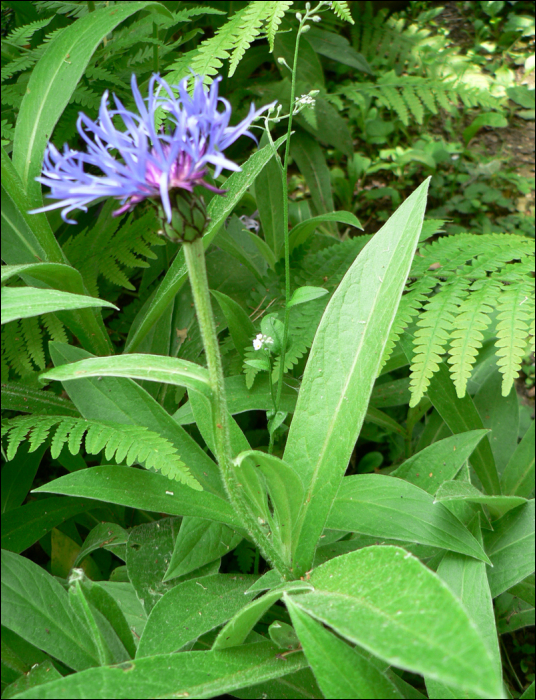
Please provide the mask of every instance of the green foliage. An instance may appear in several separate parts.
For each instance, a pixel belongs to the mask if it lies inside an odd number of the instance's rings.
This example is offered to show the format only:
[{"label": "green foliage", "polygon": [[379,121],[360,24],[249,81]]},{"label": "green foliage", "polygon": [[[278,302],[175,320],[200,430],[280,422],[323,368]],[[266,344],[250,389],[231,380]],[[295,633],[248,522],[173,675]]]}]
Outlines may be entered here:
[{"label": "green foliage", "polygon": [[[503,379],[503,395],[508,395],[521,366],[522,359],[529,342],[529,315],[534,293],[531,278],[534,268],[534,247],[530,239],[508,234],[492,234],[486,235],[458,234],[437,240],[421,247],[410,272],[408,284],[392,330],[384,363],[387,359],[402,331],[413,321],[417,320],[411,371],[412,406],[418,403],[428,388],[432,375],[437,371],[443,355],[448,350],[452,376],[459,398],[463,397],[479,350],[486,338],[484,334],[491,325],[495,326],[496,350]],[[494,309],[499,309],[499,314],[493,323]]]},{"label": "green foliage", "polygon": [[2,327],[1,345],[2,351],[2,375],[3,381],[7,381],[12,372],[24,379],[32,381],[36,378],[35,372],[46,367],[43,328],[51,340],[61,342],[67,342],[67,337],[64,326],[54,313],[29,318],[25,318],[10,322]]},{"label": "green foliage", "polygon": [[438,114],[440,107],[450,112],[459,108],[460,101],[468,108],[480,106],[488,109],[496,106],[496,101],[488,91],[467,85],[455,77],[440,82],[435,78],[423,78],[416,76],[399,76],[392,71],[383,75],[377,83],[366,83],[362,82],[349,84],[338,89],[336,94],[345,96],[361,106],[363,97],[376,98],[380,105],[396,113],[405,126],[410,125],[410,117],[422,125],[425,114]]},{"label": "green foliage", "polygon": [[95,296],[99,295],[98,277],[102,276],[115,285],[133,290],[134,286],[128,280],[137,268],[146,268],[150,265],[146,260],[153,260],[157,257],[150,247],[165,245],[163,238],[157,234],[159,223],[154,213],[150,211],[138,218],[133,214],[123,217],[112,217],[111,213],[116,207],[116,203],[110,199],[104,206],[100,214],[96,225],[85,229],[67,239],[64,245],[65,252],[69,260],[81,273],[88,290]]},{"label": "green foliage", "polygon": [[159,471],[170,479],[186,483],[191,480],[190,474],[171,443],[161,436],[140,426],[124,425],[59,416],[47,417],[35,415],[8,420],[2,426],[2,437],[7,436],[7,459],[12,460],[22,442],[28,439],[30,452],[37,450],[47,439],[52,428],[56,426],[50,445],[52,459],[57,459],[66,443],[72,455],[79,454],[85,433],[85,449],[88,454],[98,454],[104,450],[103,458],[107,461],[114,459],[118,464],[124,462],[129,466],[135,463],[143,463],[145,467]]},{"label": "green foliage", "polygon": [[213,37],[202,42],[197,49],[191,63],[193,70],[202,75],[210,77],[218,73],[223,64],[223,60],[230,59],[229,68],[229,78],[233,75],[240,61],[251,44],[260,34],[264,26],[270,41],[270,50],[273,50],[273,41],[278,27],[284,15],[285,10],[293,3],[289,2],[274,2],[262,0],[258,2],[251,3],[239,10],[222,26],[218,29]]},{"label": "green foliage", "polygon": [[[97,697],[261,697],[422,697],[423,682],[430,697],[524,697],[533,678],[511,658],[503,677],[499,640],[534,621],[534,420],[518,395],[530,389],[534,364],[534,257],[531,174],[493,150],[489,134],[511,136],[523,119],[531,120],[533,91],[517,82],[531,70],[529,3],[458,3],[444,23],[439,3],[414,3],[393,15],[371,3],[319,2],[163,3],[53,2],[12,3],[2,3],[2,210],[5,299],[25,299],[27,317],[2,326],[3,431],[2,498],[2,695],[14,697]],[[281,170],[270,149],[242,138],[225,153],[241,171],[209,181],[226,191],[225,197],[207,191],[209,222],[193,257],[158,234],[162,225],[148,202],[117,218],[112,198],[77,214],[78,226],[66,226],[57,211],[31,217],[26,211],[48,201],[35,182],[46,141],[84,150],[76,128],[79,110],[96,120],[103,93],[134,110],[130,84],[134,72],[143,95],[153,72],[174,85],[192,69],[212,78],[223,72],[220,93],[232,105],[232,125],[243,119],[254,96],[256,108],[277,98],[282,108],[271,134],[281,160],[290,136],[290,159]],[[54,313],[35,315],[54,294],[67,295],[74,304]],[[311,98],[288,128],[292,79],[296,95]],[[474,37],[450,34],[452,12],[460,12]],[[276,58],[293,62],[297,28],[303,29],[295,77]],[[77,308],[75,294],[109,308]],[[252,345],[258,333],[274,338],[261,352]],[[205,247],[209,293],[200,274]],[[284,252],[287,228],[290,233],[288,266]],[[27,90],[39,78],[47,90]],[[520,366],[529,379],[516,380]]]}]

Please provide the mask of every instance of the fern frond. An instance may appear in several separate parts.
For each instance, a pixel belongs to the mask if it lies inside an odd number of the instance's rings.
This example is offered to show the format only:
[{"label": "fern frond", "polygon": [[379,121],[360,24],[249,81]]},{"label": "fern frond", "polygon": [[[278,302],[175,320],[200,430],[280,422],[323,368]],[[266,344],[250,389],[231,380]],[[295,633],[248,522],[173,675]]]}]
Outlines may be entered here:
[{"label": "fern frond", "polygon": [[6,120],[2,120],[1,125],[1,138],[7,143],[13,140],[14,136],[14,126]]},{"label": "fern frond", "polygon": [[78,104],[84,107],[88,107],[97,110],[101,102],[101,96],[94,92],[90,88],[83,86],[78,86],[71,96],[70,102]]},{"label": "fern frond", "polygon": [[415,89],[416,93],[418,97],[427,109],[433,114],[438,114],[438,110],[436,105],[436,101],[434,91],[426,88],[421,85],[417,85]]},{"label": "fern frond", "polygon": [[343,1],[337,2],[335,1],[331,3],[331,8],[337,17],[354,25],[354,21],[350,13],[349,7],[347,2]]},{"label": "fern frond", "polygon": [[179,457],[175,448],[170,441],[158,434],[144,427],[100,422],[63,416],[55,416],[49,417],[34,415],[11,419],[2,424],[2,437],[7,436],[7,460],[13,459],[19,446],[26,437],[30,443],[30,451],[35,451],[48,437],[52,428],[57,426],[51,442],[51,455],[54,459],[58,457],[66,442],[71,454],[77,454],[81,447],[83,434],[86,432],[85,448],[89,454],[99,454],[104,447],[106,460],[114,459],[119,463],[126,461],[127,466],[131,466],[134,462],[144,463],[146,468],[152,468],[173,479],[199,490],[199,485]]},{"label": "fern frond", "polygon": [[498,309],[497,340],[496,344],[497,350],[499,371],[503,374],[502,395],[507,396],[510,392],[515,379],[517,378],[528,343],[530,314],[534,306],[534,295],[532,285],[526,283],[521,285],[508,287],[503,292],[499,301]]},{"label": "fern frond", "polygon": [[427,279],[418,281],[407,293],[402,296],[393,325],[392,326],[382,357],[378,374],[380,374],[382,369],[390,358],[396,344],[403,332],[411,323],[422,307],[432,289],[436,286],[436,281],[428,278]]},{"label": "fern frond", "polygon": [[464,289],[468,284],[463,280],[442,287],[439,292],[428,302],[417,324],[418,328],[414,338],[414,355],[412,360],[410,386],[412,393],[410,407],[416,406],[428,388],[432,376],[439,368],[439,364],[442,360],[441,356],[444,351],[449,339],[449,332],[453,325],[458,308],[462,301]]},{"label": "fern frond", "polygon": [[275,36],[286,11],[292,6],[294,0],[286,1],[277,0],[277,1],[267,3],[266,16],[266,33],[269,44],[270,52],[273,52],[274,46]]},{"label": "fern frond", "polygon": [[12,368],[15,373],[22,377],[34,371],[34,367],[28,352],[20,320],[16,320],[4,325],[2,329],[1,339],[2,349],[2,354],[7,365]]},{"label": "fern frond", "polygon": [[2,41],[13,46],[23,47],[28,43],[33,34],[49,24],[53,17],[49,17],[42,20],[38,20],[23,26],[17,28],[10,32]]},{"label": "fern frond", "polygon": [[454,321],[448,362],[451,366],[451,375],[459,398],[464,398],[466,391],[466,387],[478,354],[484,340],[483,332],[487,329],[491,323],[490,315],[494,310],[494,305],[500,292],[499,283],[487,284],[480,282],[476,288],[479,291],[473,291],[459,307],[459,312]]},{"label": "fern frond", "polygon": [[98,80],[103,81],[110,85],[115,85],[124,89],[124,90],[128,90],[129,86],[111,71],[100,66],[90,65],[86,68],[85,75],[89,80]]},{"label": "fern frond", "polygon": [[403,96],[406,103],[410,111],[416,120],[418,124],[422,125],[423,121],[424,114],[424,110],[421,102],[411,85],[407,85],[403,87]]},{"label": "fern frond", "polygon": [[159,223],[154,212],[150,211],[135,219],[133,213],[123,220],[110,216],[111,211],[117,206],[111,199],[103,208],[95,225],[68,239],[64,245],[65,252],[72,265],[79,270],[89,291],[93,295],[98,296],[98,279],[100,274],[114,284],[131,290],[135,289],[129,281],[130,269],[148,266],[145,259],[152,259],[156,257],[150,247],[165,245],[165,241],[157,233]]},{"label": "fern frond", "polygon": [[272,10],[269,6],[276,3],[272,3],[258,0],[255,2],[250,2],[243,13],[238,35],[235,40],[229,66],[229,78],[233,75],[237,67],[245,52],[260,33],[262,26],[267,14],[267,10]]},{"label": "fern frond", "polygon": [[22,101],[23,95],[22,90],[20,85],[16,84],[6,85],[2,86],[1,95],[1,100],[2,104],[11,106],[17,108],[19,107]]},{"label": "fern frond", "polygon": [[[412,405],[416,405],[427,388],[430,378],[437,369],[446,346],[450,342],[448,362],[458,395],[462,398],[478,352],[482,346],[485,331],[489,335],[491,322],[490,313],[499,305],[499,322],[495,330],[498,337],[496,348],[500,368],[504,375],[503,391],[509,391],[520,367],[521,359],[528,341],[534,269],[534,244],[531,239],[511,234],[456,234],[420,246],[419,253],[414,259],[407,283],[386,349],[387,354],[399,336],[398,331],[406,325],[407,304],[411,304],[411,293],[421,293],[418,302],[422,305],[429,299],[420,317],[414,343],[416,351],[411,368]],[[418,304],[410,309],[410,317],[418,309]]]},{"label": "fern frond", "polygon": [[389,109],[394,109],[405,126],[408,126],[409,122],[409,115],[408,110],[404,101],[394,87],[385,85],[382,85],[380,89],[380,93],[383,98],[382,103]]},{"label": "fern frond", "polygon": [[[38,11],[42,13],[48,11],[59,14],[64,14],[69,17],[78,18],[85,16],[89,13],[88,5],[86,3],[75,1],[43,1],[36,4]],[[106,6],[108,4],[103,1],[98,1],[94,3],[96,10]]]},{"label": "fern frond", "polygon": [[48,334],[53,341],[67,343],[68,340],[63,323],[52,313],[48,313],[38,317],[45,327]]},{"label": "fern frond", "polygon": [[42,331],[37,317],[21,318],[21,328],[23,336],[25,340],[28,354],[34,363],[39,369],[44,370],[45,366],[45,358],[43,346]]},{"label": "fern frond", "polygon": [[3,82],[17,73],[24,71],[32,67],[38,59],[38,57],[33,55],[33,52],[29,52],[19,56],[1,69],[1,81]]},{"label": "fern frond", "polygon": [[191,66],[195,73],[209,77],[216,75],[222,67],[224,59],[228,59],[238,37],[239,37],[244,15],[249,6],[239,10],[223,25],[218,29],[212,38],[204,40],[197,48],[197,54],[192,60]]}]

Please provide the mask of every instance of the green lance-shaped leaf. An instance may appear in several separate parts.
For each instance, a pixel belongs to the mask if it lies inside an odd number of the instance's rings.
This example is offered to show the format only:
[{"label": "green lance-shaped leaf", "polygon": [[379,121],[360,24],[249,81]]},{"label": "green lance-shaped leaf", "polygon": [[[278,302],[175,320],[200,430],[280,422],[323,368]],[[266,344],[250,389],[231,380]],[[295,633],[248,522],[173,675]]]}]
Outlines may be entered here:
[{"label": "green lance-shaped leaf", "polygon": [[159,655],[127,661],[123,664],[92,669],[31,689],[19,695],[19,698],[34,698],[49,699],[87,697],[88,688],[91,688],[91,697],[100,700],[124,696],[142,699],[160,698],[172,695],[178,698],[212,698],[296,672],[307,667],[307,661],[302,653],[292,654],[284,661],[277,657],[279,649],[270,642],[255,642],[236,649],[219,651],[193,651]]},{"label": "green lance-shaped leaf", "polygon": [[145,354],[130,354],[125,355],[101,358],[92,358],[59,366],[41,375],[41,381],[64,381],[97,376],[113,376],[167,383],[185,387],[202,393],[211,399],[212,393],[208,372],[205,368],[188,361],[176,358]]},{"label": "green lance-shaped leaf", "polygon": [[1,291],[1,323],[4,324],[17,319],[33,317],[41,314],[59,311],[104,306],[118,309],[115,305],[107,301],[92,297],[49,289],[39,289],[31,287],[3,287]]},{"label": "green lance-shaped leaf", "polygon": [[327,630],[305,612],[295,605],[291,596],[286,596],[286,603],[301,644],[325,697],[330,698],[404,698],[394,685],[375,665],[356,649],[352,649],[349,645]]},{"label": "green lance-shaped leaf", "polygon": [[421,230],[429,181],[427,180],[409,197],[361,252],[332,297],[317,331],[306,369],[287,443],[284,459],[298,471],[305,486],[305,499],[296,533],[294,571],[302,576],[311,566],[316,546],[365,417],[369,400],[380,365],[382,355],[410,267]]},{"label": "green lance-shaped leaf", "polygon": [[68,594],[61,584],[41,567],[29,560],[12,552],[2,551],[2,624],[19,635],[28,642],[47,652],[70,668],[79,671],[98,664],[97,652],[87,628],[71,609],[68,602]]},{"label": "green lance-shaped leaf", "polygon": [[405,550],[391,546],[370,546],[330,560],[312,572],[310,582],[315,587],[313,592],[292,596],[293,604],[314,618],[329,626],[342,636],[392,665],[425,675],[432,679],[478,693],[485,698],[503,698],[502,682],[485,644],[458,599],[436,574]]}]

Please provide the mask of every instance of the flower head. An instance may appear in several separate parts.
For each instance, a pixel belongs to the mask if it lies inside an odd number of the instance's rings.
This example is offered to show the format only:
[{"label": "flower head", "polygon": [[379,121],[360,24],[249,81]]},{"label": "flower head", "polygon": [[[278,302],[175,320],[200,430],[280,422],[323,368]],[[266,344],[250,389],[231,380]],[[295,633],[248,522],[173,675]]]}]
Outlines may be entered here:
[{"label": "flower head", "polygon": [[[238,171],[240,167],[223,155],[223,150],[243,135],[256,139],[248,130],[253,120],[273,105],[267,105],[256,111],[252,103],[248,116],[236,126],[230,127],[231,107],[227,100],[218,96],[219,76],[208,89],[203,85],[203,76],[196,76],[192,96],[187,91],[189,77],[183,79],[177,87],[179,96],[175,96],[169,84],[157,75],[150,77],[148,98],[142,98],[133,73],[131,85],[137,112],[128,111],[114,94],[115,109],[108,108],[108,90],[103,94],[98,117],[95,123],[80,112],[77,124],[78,132],[87,145],[86,152],[72,150],[65,144],[63,154],[51,143],[47,145],[42,173],[36,180],[50,187],[49,197],[60,201],[29,212],[36,213],[61,208],[64,221],[76,224],[67,215],[75,209],[87,210],[87,205],[101,197],[119,198],[122,206],[113,213],[117,215],[133,209],[136,204],[147,198],[160,198],[168,223],[173,219],[169,191],[181,188],[192,193],[194,185],[201,185],[220,194],[225,192],[204,181],[208,165],[214,166],[216,178],[224,169]],[[170,129],[157,131],[155,127],[155,113],[160,108],[169,115]],[[125,130],[118,130],[111,119],[116,116],[122,119]],[[102,172],[100,176],[88,172],[84,166],[94,166]]]},{"label": "flower head", "polygon": [[253,341],[253,346],[256,351],[260,350],[266,345],[273,345],[275,340],[269,336],[259,333]]}]

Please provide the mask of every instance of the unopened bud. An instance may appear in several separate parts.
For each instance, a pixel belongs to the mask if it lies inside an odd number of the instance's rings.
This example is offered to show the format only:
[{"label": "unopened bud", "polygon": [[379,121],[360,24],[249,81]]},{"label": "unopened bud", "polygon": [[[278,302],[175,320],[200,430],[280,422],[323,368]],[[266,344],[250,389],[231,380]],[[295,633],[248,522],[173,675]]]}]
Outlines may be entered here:
[{"label": "unopened bud", "polygon": [[291,70],[291,69],[284,57],[280,57],[277,59],[279,64],[285,66],[290,72]]},{"label": "unopened bud", "polygon": [[299,21],[301,22],[303,18],[301,14],[301,13],[297,12],[299,13],[295,13],[297,14],[295,15],[298,20]]},{"label": "unopened bud", "polygon": [[317,15],[315,15],[310,19],[315,22],[320,22],[321,20],[321,16]]},{"label": "unopened bud", "polygon": [[301,28],[301,33],[305,33],[310,30],[310,25],[303,25]]}]

